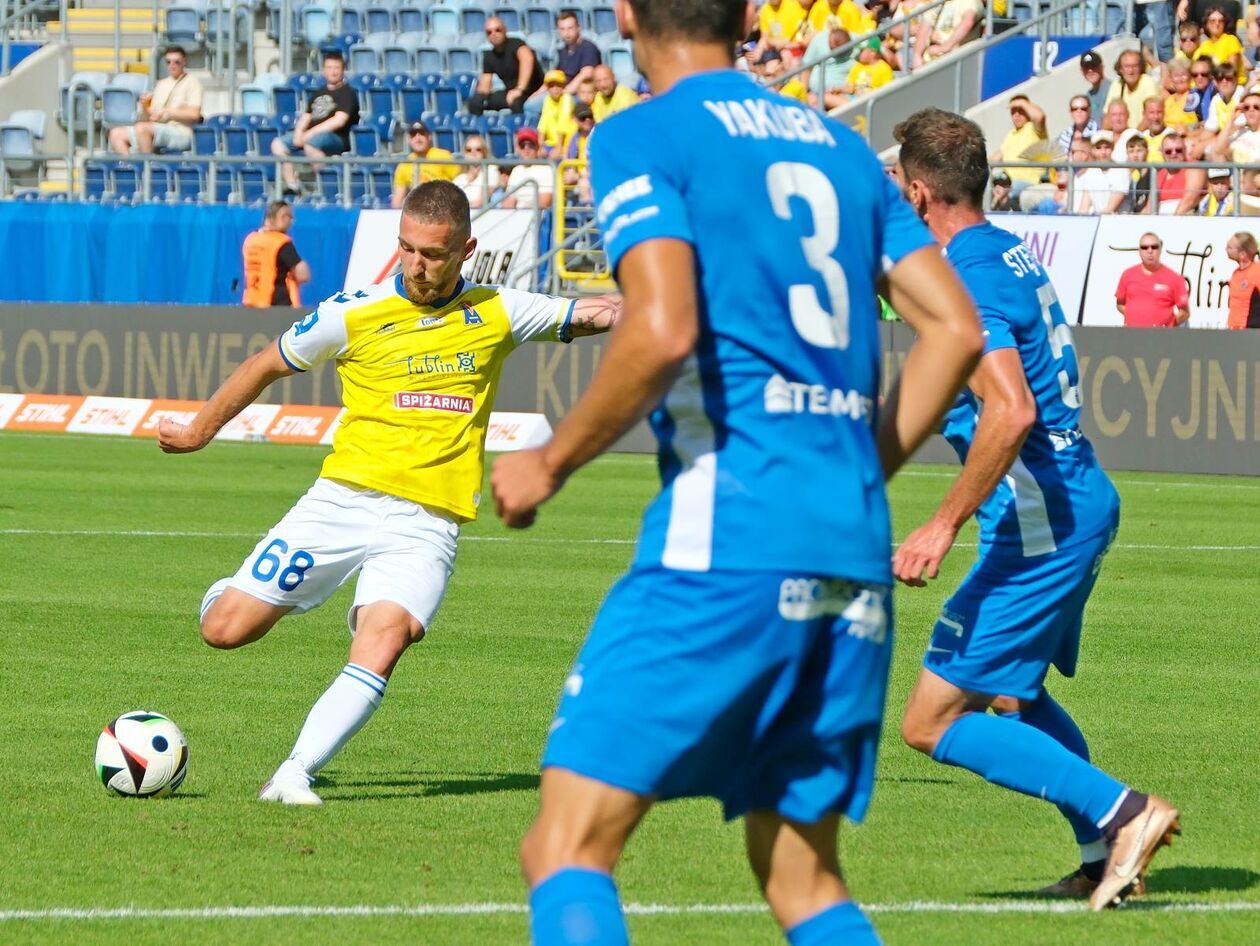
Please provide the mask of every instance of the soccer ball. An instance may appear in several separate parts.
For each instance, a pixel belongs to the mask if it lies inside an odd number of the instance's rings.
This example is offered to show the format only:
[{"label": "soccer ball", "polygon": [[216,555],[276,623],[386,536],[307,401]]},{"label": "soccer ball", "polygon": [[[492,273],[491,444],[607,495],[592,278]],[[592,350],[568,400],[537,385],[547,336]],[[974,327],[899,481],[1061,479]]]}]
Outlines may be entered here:
[{"label": "soccer ball", "polygon": [[96,770],[101,783],[119,795],[141,797],[156,797],[173,793],[185,778],[189,753],[185,737],[176,724],[164,715],[150,711],[134,711],[119,716],[106,726],[98,739],[95,758]]}]

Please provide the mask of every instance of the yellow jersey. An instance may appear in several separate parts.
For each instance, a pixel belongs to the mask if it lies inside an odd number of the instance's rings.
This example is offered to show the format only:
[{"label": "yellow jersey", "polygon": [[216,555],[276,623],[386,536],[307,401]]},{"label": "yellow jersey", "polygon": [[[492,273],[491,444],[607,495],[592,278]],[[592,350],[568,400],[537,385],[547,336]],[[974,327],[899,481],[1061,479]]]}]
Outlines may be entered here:
[{"label": "yellow jersey", "polygon": [[632,89],[618,83],[612,95],[608,97],[598,91],[590,107],[597,124],[609,116],[639,103],[639,97]]},{"label": "yellow jersey", "polygon": [[406,159],[396,167],[393,183],[395,187],[405,187],[410,189],[416,181],[416,170],[419,169],[419,184],[438,179],[450,181],[457,177],[462,169],[458,164],[432,163],[453,158],[452,153],[446,149],[431,147],[425,155],[421,156],[414,152],[410,153]]},{"label": "yellow jersey", "polygon": [[809,25],[814,33],[836,27],[844,29],[855,39],[876,29],[874,17],[852,0],[842,0],[834,6],[827,0],[817,0],[809,10]]},{"label": "yellow jersey", "polygon": [[321,362],[335,359],[345,410],[320,476],[401,497],[468,522],[476,517],[482,483],[487,427],[503,362],[518,345],[529,340],[568,341],[574,301],[520,290],[460,282],[452,296],[431,306],[417,306],[404,295],[401,274],[363,291],[337,293],[285,332],[277,343],[288,366],[302,372]]},{"label": "yellow jersey", "polygon": [[797,39],[802,25],[806,22],[807,15],[799,0],[782,0],[777,10],[767,2],[762,5],[758,14],[759,28],[763,39],[776,38],[791,41]]}]

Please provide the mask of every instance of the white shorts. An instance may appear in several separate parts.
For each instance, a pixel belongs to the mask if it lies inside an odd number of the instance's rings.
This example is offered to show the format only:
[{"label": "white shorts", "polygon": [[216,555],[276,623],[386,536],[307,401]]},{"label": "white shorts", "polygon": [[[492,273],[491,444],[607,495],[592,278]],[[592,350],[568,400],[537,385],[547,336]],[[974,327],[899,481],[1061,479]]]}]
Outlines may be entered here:
[{"label": "white shorts", "polygon": [[[178,122],[164,122],[162,123],[152,123],[154,138],[154,150],[161,151],[183,152],[190,150],[193,144],[193,135],[190,127]],[[128,138],[130,145],[134,149],[139,147],[135,126],[129,126],[128,131]]]},{"label": "white shorts", "polygon": [[357,608],[382,600],[400,604],[428,630],[441,601],[455,561],[459,523],[409,500],[320,478],[261,541],[227,584],[256,598],[303,613],[320,605],[344,582],[361,570],[347,622],[353,635]]}]

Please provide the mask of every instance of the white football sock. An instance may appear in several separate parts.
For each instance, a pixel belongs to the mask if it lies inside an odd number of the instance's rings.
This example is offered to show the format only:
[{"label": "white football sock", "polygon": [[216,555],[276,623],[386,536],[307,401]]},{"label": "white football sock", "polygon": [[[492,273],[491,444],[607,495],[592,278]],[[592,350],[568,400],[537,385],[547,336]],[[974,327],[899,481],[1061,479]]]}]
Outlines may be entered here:
[{"label": "white football sock", "polygon": [[199,615],[199,620],[204,622],[206,613],[216,600],[222,595],[229,585],[230,578],[222,578],[212,584],[206,592],[201,603]]},{"label": "white football sock", "polygon": [[308,776],[312,776],[330,760],[367,721],[382,701],[387,683],[386,679],[366,668],[354,663],[349,663],[314,704],[299,735],[289,761],[299,764]]},{"label": "white football sock", "polygon": [[1108,853],[1108,848],[1105,840],[1101,839],[1085,844],[1080,844],[1081,859],[1081,863],[1085,864],[1107,859]]}]

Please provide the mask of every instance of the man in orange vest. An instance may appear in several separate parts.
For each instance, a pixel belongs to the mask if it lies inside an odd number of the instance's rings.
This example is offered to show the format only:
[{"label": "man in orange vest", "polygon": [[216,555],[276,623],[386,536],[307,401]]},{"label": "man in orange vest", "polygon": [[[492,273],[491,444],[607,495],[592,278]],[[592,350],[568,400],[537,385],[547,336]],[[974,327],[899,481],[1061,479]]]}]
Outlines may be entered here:
[{"label": "man in orange vest", "polygon": [[243,244],[245,287],[242,304],[249,307],[300,306],[299,285],[311,280],[310,267],[298,254],[288,233],[293,221],[293,210],[286,201],[274,201],[267,206],[262,228],[249,234]]},{"label": "man in orange vest", "polygon": [[1237,268],[1229,280],[1229,302],[1227,328],[1232,329],[1260,328],[1260,261],[1257,261],[1258,247],[1255,237],[1250,233],[1243,231],[1234,234],[1226,244],[1227,257],[1237,263]]}]

